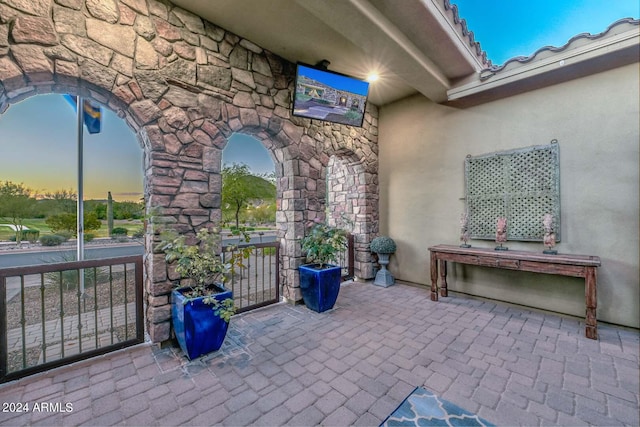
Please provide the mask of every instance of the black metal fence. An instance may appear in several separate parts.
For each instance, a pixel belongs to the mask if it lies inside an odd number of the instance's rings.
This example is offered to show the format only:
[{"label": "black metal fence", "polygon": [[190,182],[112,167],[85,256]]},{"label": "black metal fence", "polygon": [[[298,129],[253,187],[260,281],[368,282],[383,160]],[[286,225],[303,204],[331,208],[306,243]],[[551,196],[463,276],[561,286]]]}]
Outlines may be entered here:
[{"label": "black metal fence", "polygon": [[67,262],[0,269],[0,383],[112,351],[143,342],[144,336],[143,307],[143,265],[141,255],[105,259]]},{"label": "black metal fence", "polygon": [[279,261],[280,244],[276,241],[267,243],[245,244],[235,246],[233,251],[227,251],[227,247],[223,247],[222,256],[227,262],[234,254],[246,248],[250,248],[250,254],[247,258],[242,260],[243,267],[234,266],[233,271],[225,285],[233,291],[234,301],[238,312],[242,312],[279,302],[280,296]]},{"label": "black metal fence", "polygon": [[354,275],[355,247],[354,246],[354,235],[350,233],[348,235],[348,245],[345,251],[343,251],[338,255],[338,259],[335,261],[342,267],[341,276],[341,280],[344,281],[352,279]]},{"label": "black metal fence", "polygon": [[[229,247],[223,246],[222,254],[223,260],[230,260],[233,255],[247,248],[251,248],[249,257],[243,260],[243,268],[234,267],[233,273],[225,285],[233,291],[235,304],[238,312],[243,312],[275,303],[280,301],[281,291],[280,287],[279,262],[280,246],[279,242],[268,242],[264,243],[233,245],[233,251],[227,251]],[[348,234],[348,247],[339,254],[335,262],[342,267],[342,280],[345,281],[354,278],[354,234]]]}]

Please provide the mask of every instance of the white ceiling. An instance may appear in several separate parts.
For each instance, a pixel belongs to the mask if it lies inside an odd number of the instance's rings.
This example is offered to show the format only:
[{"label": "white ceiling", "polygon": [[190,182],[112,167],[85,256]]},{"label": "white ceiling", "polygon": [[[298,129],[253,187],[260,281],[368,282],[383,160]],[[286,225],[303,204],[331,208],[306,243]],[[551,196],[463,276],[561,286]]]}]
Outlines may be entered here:
[{"label": "white ceiling", "polygon": [[363,78],[373,71],[380,75],[380,79],[371,85],[369,101],[377,105],[383,105],[418,92],[437,102],[446,101],[447,91],[454,82],[477,73],[482,68],[476,57],[465,47],[461,35],[444,13],[440,0],[172,0],[173,3],[292,62],[315,64],[324,59],[330,60],[329,70]]}]

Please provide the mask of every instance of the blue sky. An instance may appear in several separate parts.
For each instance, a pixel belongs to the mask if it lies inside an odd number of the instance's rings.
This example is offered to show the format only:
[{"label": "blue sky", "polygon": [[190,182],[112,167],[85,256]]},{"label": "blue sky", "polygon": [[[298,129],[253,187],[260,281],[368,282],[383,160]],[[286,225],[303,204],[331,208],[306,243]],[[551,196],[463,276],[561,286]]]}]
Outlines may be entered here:
[{"label": "blue sky", "polygon": [[229,138],[228,143],[223,152],[223,164],[230,165],[234,163],[241,164],[243,163],[248,165],[253,173],[261,175],[265,174],[269,174],[275,171],[274,163],[268,151],[261,142],[254,138],[244,134],[236,133]]},{"label": "blue sky", "polygon": [[[478,0],[452,0],[458,5],[460,16],[467,21],[468,27],[494,64],[498,66],[514,56],[528,56],[546,45],[562,46],[572,37],[583,32],[600,33],[616,20],[626,17],[638,19],[640,7],[637,0],[495,0],[482,2]],[[0,118],[0,181],[8,180],[24,184],[40,193],[64,189],[76,190],[76,131],[74,110],[60,95],[40,95],[11,106]],[[85,134],[85,199],[106,198],[106,192],[110,190],[116,200],[138,200],[142,194],[142,150],[135,136],[125,122],[104,108],[103,132],[95,135]],[[271,173],[274,169],[272,159],[259,142],[245,135],[238,135],[231,138],[223,155],[223,163],[246,163],[256,174]]]},{"label": "blue sky", "polygon": [[549,45],[559,47],[565,44],[575,35],[586,32],[596,34],[606,30],[608,26],[619,19],[627,17],[638,19],[640,6],[639,0],[493,0],[489,1],[471,0],[452,0],[458,7],[460,17],[466,20],[468,29],[473,32],[475,37],[494,65],[501,65],[509,59],[518,56],[531,56],[536,50]]},{"label": "blue sky", "polygon": [[365,96],[368,94],[369,83],[355,78],[346,77],[341,75],[322,71],[302,65],[298,65],[298,74],[302,75],[323,83],[333,88]]}]

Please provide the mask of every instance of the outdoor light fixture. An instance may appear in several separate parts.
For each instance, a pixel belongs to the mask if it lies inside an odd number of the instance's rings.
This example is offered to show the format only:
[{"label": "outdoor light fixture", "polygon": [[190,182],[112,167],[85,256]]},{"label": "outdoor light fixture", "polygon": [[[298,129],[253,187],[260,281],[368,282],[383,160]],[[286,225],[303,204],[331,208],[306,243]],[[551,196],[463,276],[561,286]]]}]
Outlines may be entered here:
[{"label": "outdoor light fixture", "polygon": [[378,80],[379,79],[379,75],[377,73],[373,72],[369,73],[366,79],[368,82],[372,83]]}]

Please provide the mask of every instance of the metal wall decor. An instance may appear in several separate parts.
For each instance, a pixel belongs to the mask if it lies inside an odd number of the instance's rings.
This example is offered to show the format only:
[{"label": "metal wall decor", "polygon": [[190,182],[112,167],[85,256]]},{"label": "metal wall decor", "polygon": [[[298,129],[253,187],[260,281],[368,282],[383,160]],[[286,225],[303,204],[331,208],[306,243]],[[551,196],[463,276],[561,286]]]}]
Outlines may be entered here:
[{"label": "metal wall decor", "polygon": [[506,217],[508,224],[508,240],[531,241],[543,241],[544,231],[542,220],[546,213],[553,215],[553,228],[556,233],[556,241],[560,241],[560,187],[559,164],[559,145],[555,139],[548,145],[535,146],[475,156],[468,155],[465,161],[465,172],[466,200],[469,232],[472,239],[480,239],[495,240],[497,217]]}]

